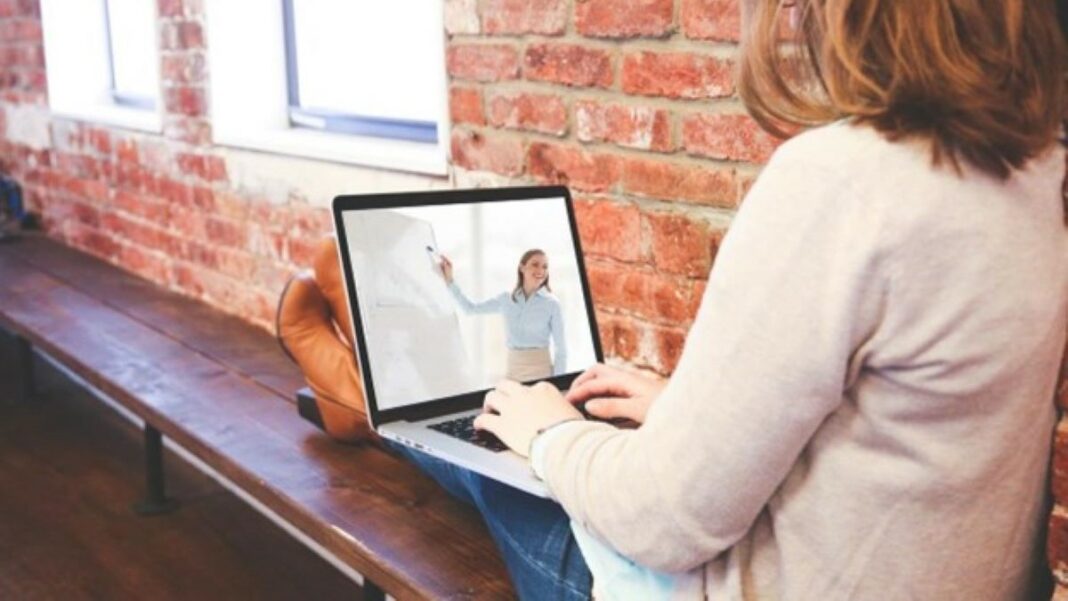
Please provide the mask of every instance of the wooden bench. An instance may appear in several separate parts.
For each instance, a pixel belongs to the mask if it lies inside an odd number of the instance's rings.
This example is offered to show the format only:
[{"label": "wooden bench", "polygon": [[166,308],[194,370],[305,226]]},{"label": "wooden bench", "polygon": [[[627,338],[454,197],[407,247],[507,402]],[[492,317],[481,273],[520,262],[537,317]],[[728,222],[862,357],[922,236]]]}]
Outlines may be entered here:
[{"label": "wooden bench", "polygon": [[223,483],[355,579],[363,577],[365,599],[381,598],[384,592],[398,599],[503,599],[515,596],[494,546],[476,511],[458,502],[411,465],[375,447],[336,444],[297,414],[292,396],[304,384],[298,370],[283,356],[272,336],[200,303],[167,291],[94,258],[35,234],[0,245],[0,326],[14,334],[19,343],[23,375],[20,397],[32,398],[32,353],[37,350],[143,421],[146,447],[146,497],[140,507],[143,512],[166,511],[161,455],[163,436],[185,451]]}]

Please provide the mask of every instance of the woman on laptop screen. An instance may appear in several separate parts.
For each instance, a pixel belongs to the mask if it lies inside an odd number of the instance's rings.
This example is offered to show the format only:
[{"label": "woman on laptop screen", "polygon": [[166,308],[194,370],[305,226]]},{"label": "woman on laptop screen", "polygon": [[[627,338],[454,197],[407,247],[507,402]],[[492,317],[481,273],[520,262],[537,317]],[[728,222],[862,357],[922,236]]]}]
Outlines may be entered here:
[{"label": "woman on laptop screen", "polygon": [[[453,263],[446,257],[441,255],[440,268],[451,293],[461,308],[468,314],[501,314],[505,320],[507,332],[507,378],[519,382],[530,382],[565,373],[567,356],[564,331],[563,315],[559,300],[553,295],[549,282],[549,266],[546,254],[541,249],[529,249],[521,256],[517,268],[517,281],[512,292],[503,292],[482,302],[472,302],[463,292],[453,278]],[[550,356],[550,338],[552,342],[554,356]]]}]

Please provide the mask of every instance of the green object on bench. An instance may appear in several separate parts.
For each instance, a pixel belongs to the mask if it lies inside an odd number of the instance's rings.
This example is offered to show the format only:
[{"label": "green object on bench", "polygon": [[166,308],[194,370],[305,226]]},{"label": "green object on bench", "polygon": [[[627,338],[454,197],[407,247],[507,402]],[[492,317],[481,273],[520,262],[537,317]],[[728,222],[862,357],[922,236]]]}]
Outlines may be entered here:
[{"label": "green object on bench", "polygon": [[267,333],[204,304],[165,290],[103,262],[38,235],[27,235],[15,243],[0,246],[0,325],[64,366],[214,470],[259,510],[269,514],[346,572],[364,575],[367,598],[375,598],[378,587],[398,599],[480,598],[506,599],[515,597],[502,564],[476,510],[459,503],[411,465],[372,445],[344,445],[333,441],[294,412],[293,392],[304,384],[300,373]]}]

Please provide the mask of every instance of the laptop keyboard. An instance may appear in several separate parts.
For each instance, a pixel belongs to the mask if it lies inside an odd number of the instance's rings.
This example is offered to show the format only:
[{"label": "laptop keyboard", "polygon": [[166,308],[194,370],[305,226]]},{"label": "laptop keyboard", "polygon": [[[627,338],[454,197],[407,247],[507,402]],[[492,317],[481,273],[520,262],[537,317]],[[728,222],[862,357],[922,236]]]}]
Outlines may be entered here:
[{"label": "laptop keyboard", "polygon": [[434,430],[495,452],[507,450],[507,446],[491,433],[473,428],[473,422],[477,415],[472,415],[426,426]]}]

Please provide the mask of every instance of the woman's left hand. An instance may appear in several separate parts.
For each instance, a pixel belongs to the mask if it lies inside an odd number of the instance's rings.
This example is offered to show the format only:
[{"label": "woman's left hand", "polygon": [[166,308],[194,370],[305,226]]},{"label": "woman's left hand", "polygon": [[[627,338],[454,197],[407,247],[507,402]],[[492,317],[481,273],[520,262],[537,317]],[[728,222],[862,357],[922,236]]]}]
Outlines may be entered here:
[{"label": "woman's left hand", "polygon": [[524,457],[528,456],[532,441],[540,430],[564,421],[583,418],[582,414],[570,403],[565,400],[561,392],[548,382],[540,382],[530,387],[506,379],[486,395],[484,408],[486,412],[476,418],[474,426],[494,434],[511,449]]}]

